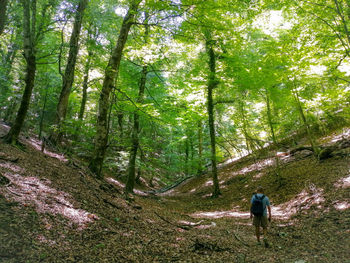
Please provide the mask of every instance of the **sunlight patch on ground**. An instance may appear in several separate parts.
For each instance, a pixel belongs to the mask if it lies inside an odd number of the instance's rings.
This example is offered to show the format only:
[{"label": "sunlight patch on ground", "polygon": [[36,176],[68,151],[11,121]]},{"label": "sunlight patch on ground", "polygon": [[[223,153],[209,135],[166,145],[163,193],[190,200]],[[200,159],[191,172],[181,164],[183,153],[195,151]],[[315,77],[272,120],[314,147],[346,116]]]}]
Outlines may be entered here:
[{"label": "sunlight patch on ground", "polygon": [[[306,210],[311,208],[311,206],[317,205],[318,208],[321,208],[321,204],[326,200],[323,196],[323,190],[315,187],[311,187],[307,190],[304,190],[300,193],[293,199],[287,202],[277,206],[271,206],[272,213],[272,217],[284,220],[288,219],[293,215],[301,211]],[[223,218],[228,218],[232,217],[236,218],[247,219],[250,217],[250,212],[238,211],[236,206],[235,209],[226,211],[202,211],[191,214],[190,216],[194,218],[210,218],[214,219]],[[342,202],[342,208],[344,205]]]},{"label": "sunlight patch on ground", "polygon": [[[106,181],[111,183],[122,189],[126,188],[125,187],[125,184],[120,182],[119,181],[109,177],[109,178],[106,179]],[[134,193],[142,196],[147,196],[148,194],[140,190],[134,189]]]},{"label": "sunlight patch on ground", "polygon": [[6,188],[0,188],[0,192],[6,197],[22,204],[26,206],[30,205],[34,205],[38,213],[49,213],[55,215],[62,215],[70,220],[81,228],[85,228],[86,224],[99,218],[96,215],[89,213],[85,210],[74,208],[73,204],[69,201],[70,197],[67,193],[55,189],[48,186],[51,182],[48,180],[41,180],[35,177],[24,177],[17,174],[5,173],[4,176],[8,178],[11,182]]},{"label": "sunlight patch on ground", "polygon": [[197,212],[190,215],[191,217],[198,218],[211,218],[215,219],[227,217],[232,217],[245,218],[245,219],[249,218],[250,214],[249,212],[242,212],[231,210],[227,210],[229,211],[221,211],[203,212]]},{"label": "sunlight patch on ground", "polygon": [[203,185],[206,186],[212,186],[213,184],[213,182],[214,181],[210,180],[208,181]]},{"label": "sunlight patch on ground", "polygon": [[343,201],[345,202],[336,202],[334,205],[335,209],[340,210],[338,211],[342,211],[350,208],[350,203]]},{"label": "sunlight patch on ground", "polygon": [[350,128],[343,128],[341,133],[339,134],[333,134],[322,139],[322,141],[324,141],[334,143],[346,138],[350,138]]},{"label": "sunlight patch on ground", "polygon": [[311,206],[317,205],[318,208],[321,208],[321,204],[326,200],[323,196],[323,189],[311,187],[311,193],[305,189],[301,192],[293,199],[289,201],[278,206],[271,206],[273,218],[274,217],[276,217],[282,219],[288,219],[293,215],[303,210],[306,210],[311,208]]},{"label": "sunlight patch on ground", "polygon": [[335,187],[340,188],[349,188],[350,186],[350,173],[347,177],[343,178],[342,178],[335,183]]},{"label": "sunlight patch on ground", "polygon": [[264,174],[260,172],[260,173],[257,174],[252,178],[256,180],[257,179],[261,178]]},{"label": "sunlight patch on ground", "polygon": [[0,163],[0,167],[3,168],[10,170],[15,173],[23,173],[25,172],[24,169],[18,166],[11,163],[5,162],[7,163]]},{"label": "sunlight patch on ground", "polygon": [[256,171],[260,171],[264,169],[273,165],[274,165],[275,162],[273,158],[268,159],[262,160],[260,161],[255,163],[241,169],[242,170],[236,171],[234,172],[229,175],[234,176],[242,174],[244,175],[251,172]]},{"label": "sunlight patch on ground", "polygon": [[[55,158],[63,162],[67,162],[69,160],[65,158],[63,154],[59,154],[52,152],[51,152],[46,149],[44,149],[44,154],[45,154],[53,158]],[[28,143],[33,146],[36,150],[41,151],[42,143],[42,142],[36,139],[31,138],[27,140]]]},{"label": "sunlight patch on ground", "polygon": [[38,235],[37,238],[38,241],[42,243],[45,243],[51,246],[53,246],[57,244],[57,242],[53,240],[51,240],[47,238],[43,235]]}]

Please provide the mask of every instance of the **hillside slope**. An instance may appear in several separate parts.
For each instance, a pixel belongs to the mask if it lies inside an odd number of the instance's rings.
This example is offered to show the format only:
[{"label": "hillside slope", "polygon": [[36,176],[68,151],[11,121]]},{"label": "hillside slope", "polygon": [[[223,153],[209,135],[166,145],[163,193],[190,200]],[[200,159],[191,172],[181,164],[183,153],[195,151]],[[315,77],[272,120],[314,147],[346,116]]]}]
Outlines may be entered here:
[{"label": "hillside slope", "polygon": [[[111,177],[102,182],[96,180],[78,160],[69,159],[52,152],[40,153],[40,142],[30,138],[21,138],[25,146],[23,150],[0,143],[0,262],[349,262],[350,240],[350,170],[349,155],[331,158],[319,163],[305,151],[292,155],[285,154],[281,156],[281,173],[283,180],[276,181],[273,156],[269,153],[263,158],[245,158],[232,163],[220,170],[221,198],[210,199],[211,181],[208,175],[191,179],[172,190],[159,196],[137,191],[134,200],[126,201],[123,197],[121,183]],[[269,237],[271,248],[265,248],[256,244],[248,213],[249,199],[257,185],[263,185],[273,204],[273,218]],[[349,134],[346,129],[337,140],[349,140]],[[325,138],[325,143],[337,143],[335,135],[331,138]],[[0,136],[6,132],[7,127],[1,126]]]}]

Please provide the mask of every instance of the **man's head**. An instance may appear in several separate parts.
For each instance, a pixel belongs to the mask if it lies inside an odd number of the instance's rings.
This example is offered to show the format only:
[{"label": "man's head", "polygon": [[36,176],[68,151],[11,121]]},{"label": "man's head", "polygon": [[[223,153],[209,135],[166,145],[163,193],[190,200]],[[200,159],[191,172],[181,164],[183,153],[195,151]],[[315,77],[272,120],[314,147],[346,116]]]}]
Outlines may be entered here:
[{"label": "man's head", "polygon": [[262,186],[258,186],[257,189],[257,193],[264,193],[264,190]]}]

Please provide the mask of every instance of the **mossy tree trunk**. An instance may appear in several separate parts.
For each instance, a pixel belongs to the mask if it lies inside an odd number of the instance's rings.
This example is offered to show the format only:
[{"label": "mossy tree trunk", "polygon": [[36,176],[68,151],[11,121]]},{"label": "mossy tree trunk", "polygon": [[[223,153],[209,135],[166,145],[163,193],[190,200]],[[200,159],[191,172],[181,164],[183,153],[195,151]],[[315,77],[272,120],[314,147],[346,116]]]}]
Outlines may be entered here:
[{"label": "mossy tree trunk", "polygon": [[105,75],[99,100],[99,104],[96,128],[96,134],[94,144],[94,151],[89,166],[90,170],[97,175],[98,178],[102,178],[101,172],[108,141],[108,110],[110,106],[110,94],[114,86],[115,81],[118,75],[122,54],[131,26],[133,25],[137,10],[141,0],[135,0],[130,3],[129,9],[123,21],[117,43],[112,53],[107,67],[105,71]]}]

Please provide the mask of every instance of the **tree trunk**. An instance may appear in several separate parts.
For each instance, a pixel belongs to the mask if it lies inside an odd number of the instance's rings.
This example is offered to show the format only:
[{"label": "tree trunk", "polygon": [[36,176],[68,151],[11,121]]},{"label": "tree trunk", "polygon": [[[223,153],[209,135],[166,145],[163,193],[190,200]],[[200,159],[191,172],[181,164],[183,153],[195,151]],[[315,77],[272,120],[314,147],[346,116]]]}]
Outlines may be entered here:
[{"label": "tree trunk", "polygon": [[76,62],[79,49],[79,40],[84,12],[87,6],[88,0],[80,0],[76,13],[74,22],[73,29],[70,40],[70,47],[68,59],[65,71],[63,77],[63,83],[56,112],[56,116],[55,121],[56,129],[52,133],[50,137],[51,141],[55,144],[59,144],[62,138],[62,125],[66,117],[67,110],[69,97],[74,80],[74,75]]},{"label": "tree trunk", "polygon": [[0,0],[0,36],[3,33],[5,26],[7,18],[6,12],[7,10],[8,0]]},{"label": "tree trunk", "polygon": [[88,85],[89,73],[91,61],[92,51],[89,51],[88,53],[88,57],[85,65],[83,83],[83,94],[78,118],[81,122],[84,118],[85,109],[87,100],[87,93]]},{"label": "tree trunk", "polygon": [[218,83],[216,79],[216,60],[214,51],[212,45],[209,40],[206,43],[206,50],[209,57],[209,70],[210,68],[207,90],[207,104],[208,116],[210,136],[211,146],[211,162],[212,166],[213,190],[212,197],[215,198],[221,194],[219,186],[217,170],[216,151],[216,145],[214,113],[213,94],[213,90],[217,87]]},{"label": "tree trunk", "polygon": [[279,156],[277,155],[278,149],[277,145],[278,146],[274,130],[273,123],[273,117],[271,111],[271,106],[269,93],[267,88],[265,88],[266,102],[266,108],[268,124],[271,132],[271,135],[274,147],[275,147],[275,153],[276,173],[276,180],[279,184],[280,187],[282,183],[281,172]]},{"label": "tree trunk", "polygon": [[203,171],[203,163],[202,159],[203,159],[202,155],[203,149],[203,131],[202,122],[200,119],[198,122],[198,164],[197,175],[201,175]]},{"label": "tree trunk", "polygon": [[266,103],[267,117],[268,123],[271,133],[272,140],[274,145],[277,146],[277,142],[274,130],[273,123],[273,118],[271,112],[270,97],[267,88],[265,88],[266,96]]},{"label": "tree trunk", "polygon": [[[138,111],[136,108],[134,115],[134,121],[132,135],[132,145],[130,153],[128,172],[128,178],[127,183],[125,189],[127,193],[129,193],[133,192],[135,181],[136,161],[137,153],[139,146],[139,132],[140,128],[139,123],[139,116]],[[143,102],[144,92],[146,83],[147,75],[147,66],[143,66],[139,88],[139,92],[137,101],[139,105]]]},{"label": "tree trunk", "polygon": [[108,140],[108,112],[110,101],[110,94],[113,88],[115,79],[117,78],[119,72],[119,68],[123,50],[131,27],[134,22],[137,10],[141,0],[133,0],[129,8],[128,12],[123,21],[118,39],[116,46],[113,51],[106,69],[102,89],[99,100],[99,105],[96,129],[96,133],[94,145],[94,152],[89,165],[90,170],[94,173],[100,178],[102,177],[101,173],[102,167],[103,162]]},{"label": "tree trunk", "polygon": [[[24,91],[19,109],[14,123],[9,132],[5,137],[5,142],[12,144],[16,144],[20,133],[29,108],[30,101],[34,85],[36,70],[36,62],[35,49],[33,39],[35,34],[34,34],[36,10],[36,1],[33,1],[31,7],[29,1],[22,0],[23,10],[23,24],[24,46],[24,55],[26,62],[25,91]],[[30,8],[32,7],[32,19],[30,13]]]},{"label": "tree trunk", "polygon": [[38,137],[40,141],[40,138],[41,140],[43,127],[45,112],[47,102],[48,92],[48,86],[46,89],[44,100],[44,102],[41,114],[39,128],[39,132]]},{"label": "tree trunk", "polygon": [[315,141],[311,131],[305,115],[300,101],[299,96],[296,90],[294,88],[293,90],[293,94],[295,101],[296,101],[298,110],[303,123],[306,130],[308,139],[310,144],[313,149],[314,154],[317,158],[318,156],[320,151],[318,146]]},{"label": "tree trunk", "polygon": [[188,135],[185,141],[185,173],[187,177],[189,174],[189,138]]},{"label": "tree trunk", "polygon": [[[136,161],[137,153],[139,146],[139,133],[140,129],[139,122],[139,116],[138,109],[135,109],[134,116],[134,122],[132,134],[132,145],[130,153],[128,172],[128,179],[125,188],[126,193],[132,193],[134,188],[135,181],[136,165]],[[147,65],[143,65],[142,69],[139,87],[139,92],[137,102],[140,106],[142,104],[144,97],[144,93],[146,86],[147,77],[148,69]],[[149,27],[147,24],[148,19],[148,15],[146,12],[145,17],[145,42],[146,44],[149,32]]]}]

